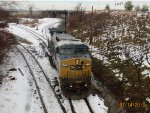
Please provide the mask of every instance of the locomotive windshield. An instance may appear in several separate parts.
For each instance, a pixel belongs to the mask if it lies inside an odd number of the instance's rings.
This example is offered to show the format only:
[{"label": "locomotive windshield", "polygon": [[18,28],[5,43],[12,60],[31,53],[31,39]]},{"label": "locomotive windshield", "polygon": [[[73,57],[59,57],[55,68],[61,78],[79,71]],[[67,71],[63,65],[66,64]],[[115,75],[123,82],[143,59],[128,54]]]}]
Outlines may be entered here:
[{"label": "locomotive windshield", "polygon": [[71,54],[69,55],[74,54],[87,54],[88,52],[88,47],[85,45],[63,45],[65,46],[61,46],[60,49],[59,53],[62,54]]}]

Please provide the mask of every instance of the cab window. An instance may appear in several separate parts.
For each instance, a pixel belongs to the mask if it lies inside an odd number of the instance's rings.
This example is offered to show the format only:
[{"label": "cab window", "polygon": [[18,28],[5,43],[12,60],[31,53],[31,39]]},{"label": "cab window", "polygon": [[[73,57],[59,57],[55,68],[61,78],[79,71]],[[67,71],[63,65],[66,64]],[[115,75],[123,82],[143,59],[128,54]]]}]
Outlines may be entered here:
[{"label": "cab window", "polygon": [[81,46],[75,46],[75,54],[87,54],[88,53],[88,49],[87,46],[83,45]]},{"label": "cab window", "polygon": [[85,45],[64,45],[66,46],[61,46],[59,52],[61,54],[75,55],[78,54],[87,54],[88,52],[88,47]]},{"label": "cab window", "polygon": [[74,48],[72,47],[61,47],[60,50],[60,54],[74,54]]}]

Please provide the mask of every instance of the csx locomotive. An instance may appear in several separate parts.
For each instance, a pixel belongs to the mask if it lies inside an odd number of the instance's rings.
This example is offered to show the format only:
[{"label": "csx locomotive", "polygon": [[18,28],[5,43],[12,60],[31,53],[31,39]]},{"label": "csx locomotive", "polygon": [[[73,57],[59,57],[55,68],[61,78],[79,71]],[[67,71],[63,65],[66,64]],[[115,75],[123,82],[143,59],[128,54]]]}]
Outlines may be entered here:
[{"label": "csx locomotive", "polygon": [[90,58],[87,45],[70,35],[65,33],[65,31],[58,29],[54,28],[50,28],[51,38],[51,40],[49,44],[52,61],[53,65],[57,70],[59,74],[61,90],[64,91],[71,91],[72,93],[77,92],[81,94],[81,92],[84,92],[84,95],[91,87],[91,75],[92,77],[91,68],[91,58]]}]

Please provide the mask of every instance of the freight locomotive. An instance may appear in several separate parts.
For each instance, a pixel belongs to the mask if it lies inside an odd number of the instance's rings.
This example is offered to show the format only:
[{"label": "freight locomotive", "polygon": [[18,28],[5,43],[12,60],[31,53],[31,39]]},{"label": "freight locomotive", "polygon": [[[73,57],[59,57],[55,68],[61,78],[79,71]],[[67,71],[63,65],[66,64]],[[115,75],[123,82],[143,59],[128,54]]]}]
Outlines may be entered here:
[{"label": "freight locomotive", "polygon": [[[84,43],[79,40],[68,34],[63,30],[54,28],[50,28],[49,30],[51,35],[51,39],[49,43],[49,49],[51,54],[52,62],[52,66],[56,68],[59,74],[61,90],[68,93],[64,94],[68,96],[69,93],[73,93],[71,95],[75,94],[79,94],[82,97],[84,97],[88,95],[89,90],[91,87],[91,75],[92,77],[91,68],[91,61],[92,63],[88,50],[88,46]],[[70,94],[69,97],[71,97]]]}]

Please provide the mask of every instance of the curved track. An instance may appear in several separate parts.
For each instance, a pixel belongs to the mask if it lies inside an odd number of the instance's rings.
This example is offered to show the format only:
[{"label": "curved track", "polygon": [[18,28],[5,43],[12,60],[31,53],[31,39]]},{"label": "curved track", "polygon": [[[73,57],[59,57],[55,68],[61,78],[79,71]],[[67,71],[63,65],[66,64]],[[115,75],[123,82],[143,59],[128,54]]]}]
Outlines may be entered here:
[{"label": "curved track", "polygon": [[[47,25],[44,27],[43,26],[42,32],[44,37],[44,34],[48,41],[49,38],[47,34],[48,27],[49,28],[50,28],[54,25],[60,22],[55,22],[55,23]],[[48,30],[48,32],[49,32],[49,31]]]},{"label": "curved track", "polygon": [[[39,68],[40,72],[42,72],[42,73],[44,76],[49,85],[53,92],[61,108],[63,112],[63,113],[67,113],[58,96],[52,86],[51,82],[43,70],[41,66],[38,62],[37,60],[30,52],[27,48],[20,44],[21,47],[26,50],[28,54],[30,54],[31,57],[29,58],[32,58]],[[32,70],[31,65],[30,66],[25,56],[18,47],[15,46],[19,51],[23,57],[26,62],[27,65],[29,69],[34,81],[36,85],[36,87],[38,91],[42,105],[44,109],[44,112],[47,113],[48,113],[44,103],[40,89],[40,87],[37,82],[35,75]]]},{"label": "curved track", "polygon": [[[47,41],[47,39],[41,35],[34,31],[30,29],[20,26],[14,26],[17,27],[28,32],[37,38],[34,38],[38,40],[39,40],[44,43],[44,44],[47,48],[47,45],[45,41],[46,41]],[[43,39],[45,40],[44,42]]]},{"label": "curved track", "polygon": [[48,112],[46,108],[41,94],[40,89],[38,85],[34,74],[33,73],[33,72],[25,56],[17,46],[15,46],[18,51],[19,51],[26,63],[29,69],[31,75],[32,75],[34,83],[35,83],[37,91],[38,91],[39,96],[43,109],[45,113],[49,113]]},{"label": "curved track", "polygon": [[[48,28],[52,25],[48,25],[42,29],[43,35],[45,35],[47,38],[48,40],[49,38],[47,34],[47,32]],[[85,102],[89,109],[90,113],[94,113],[87,99],[88,98],[84,98]],[[67,99],[69,100],[69,102],[71,109],[72,113],[76,113],[76,112],[71,99]]]},{"label": "curved track", "polygon": [[[65,107],[62,103],[54,88],[53,89],[52,84],[50,80],[43,70],[42,66],[40,65],[38,61],[35,57],[27,48],[20,44],[19,46],[20,46],[27,51],[28,55],[29,54],[41,71],[46,80],[53,92],[63,112],[63,113],[67,113],[67,111]],[[30,33],[36,37],[36,39],[40,39],[38,40],[42,41],[43,45],[41,46],[46,46],[44,47],[48,48],[45,41],[44,40],[48,41],[50,37],[48,37],[47,32],[49,31],[47,31],[49,27],[50,27],[55,24],[51,24],[46,26],[42,29],[43,36],[30,29],[24,27],[16,26]],[[39,93],[41,102],[45,113],[48,113],[47,109],[43,100],[42,96],[38,83],[36,82],[35,75],[33,73],[32,69],[27,60],[25,56],[19,49],[19,48],[16,47],[19,51],[25,60],[29,68],[30,72],[34,79],[34,81],[36,85],[38,92]],[[89,109],[88,112],[90,113],[94,113],[94,111],[93,111],[87,98],[83,99],[82,100],[84,101],[85,105],[85,107]],[[72,113],[78,113],[75,109],[74,107],[76,106],[73,104],[73,100],[70,99],[68,100],[71,110]]]}]

